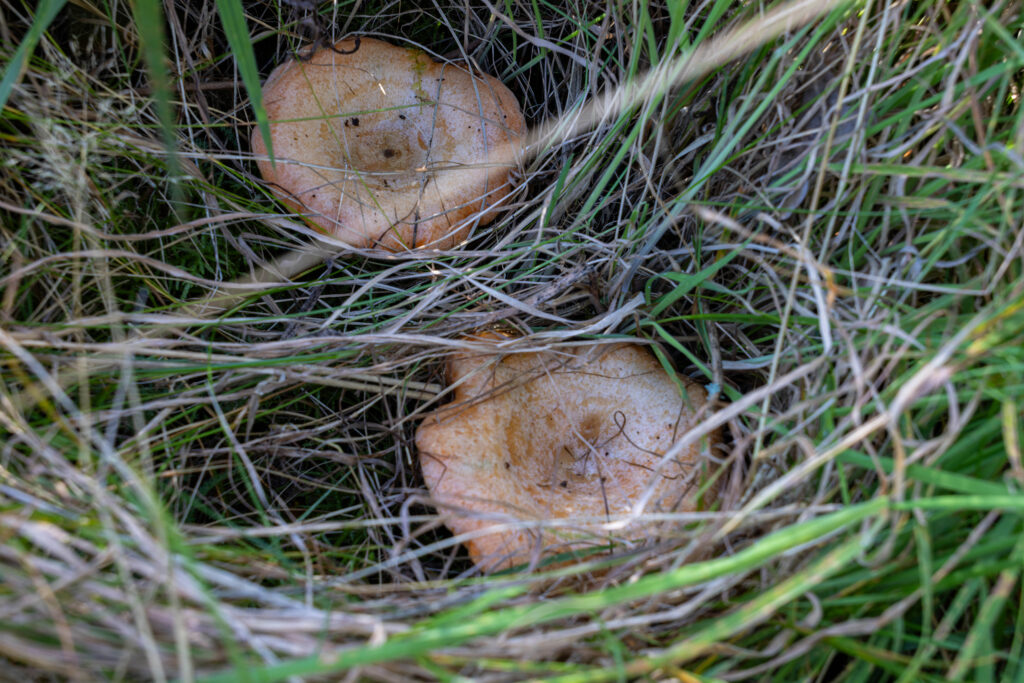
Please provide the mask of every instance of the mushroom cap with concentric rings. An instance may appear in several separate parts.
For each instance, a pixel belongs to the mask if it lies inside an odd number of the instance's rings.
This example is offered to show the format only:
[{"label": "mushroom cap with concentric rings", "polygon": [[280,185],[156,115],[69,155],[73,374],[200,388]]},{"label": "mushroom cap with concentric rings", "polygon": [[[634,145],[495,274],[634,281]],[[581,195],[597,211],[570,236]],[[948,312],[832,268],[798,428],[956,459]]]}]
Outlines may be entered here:
[{"label": "mushroom cap with concentric rings", "polygon": [[[608,548],[610,540],[634,544],[670,530],[673,523],[628,516],[641,509],[644,514],[690,512],[698,506],[697,494],[712,464],[707,454],[718,436],[714,433],[666,459],[674,444],[697,423],[699,411],[707,402],[705,389],[684,378],[673,379],[646,349],[634,344],[580,346],[570,350],[501,354],[497,348],[487,353],[458,352],[448,362],[449,379],[456,386],[454,400],[423,420],[415,438],[425,482],[448,527],[463,536],[472,561],[486,571],[508,568],[569,551]],[[555,520],[554,526],[537,525],[541,520]]]},{"label": "mushroom cap with concentric rings", "polygon": [[[274,70],[263,87],[263,97],[270,124],[275,160],[257,158],[260,173],[281,200],[325,232],[357,248],[381,247],[395,251],[422,247],[447,249],[465,240],[474,221],[484,225],[494,218],[495,208],[512,190],[510,175],[525,135],[525,121],[515,97],[500,80],[456,64],[436,62],[422,51],[367,38],[347,39],[313,52],[308,60],[291,60]],[[267,154],[259,129],[253,133],[252,148],[259,158]]]}]

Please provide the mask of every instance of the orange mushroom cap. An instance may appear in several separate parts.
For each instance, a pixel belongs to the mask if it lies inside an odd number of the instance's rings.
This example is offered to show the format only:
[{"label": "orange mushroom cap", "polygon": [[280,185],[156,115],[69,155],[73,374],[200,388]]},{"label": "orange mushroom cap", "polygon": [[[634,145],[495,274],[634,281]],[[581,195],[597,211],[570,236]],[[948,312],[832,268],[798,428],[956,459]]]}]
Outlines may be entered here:
[{"label": "orange mushroom cap", "polygon": [[[355,247],[382,247],[395,251],[417,247],[450,248],[467,237],[474,215],[482,225],[494,218],[492,208],[512,191],[509,176],[522,143],[526,123],[514,95],[498,79],[451,63],[437,63],[424,52],[368,38],[347,39],[313,53],[308,61],[290,61],[276,68],[264,84],[263,97],[268,116],[276,164],[262,158],[256,161],[262,176],[285,203],[327,233]],[[267,155],[263,139],[256,129],[251,145],[256,156]]]},{"label": "orange mushroom cap", "polygon": [[[486,572],[511,567],[560,553],[608,545],[610,538],[633,543],[657,534],[663,526],[636,516],[620,528],[603,523],[617,516],[629,515],[646,494],[645,513],[693,511],[707,460],[699,442],[666,463],[663,457],[683,433],[695,425],[696,413],[707,401],[704,389],[681,377],[687,395],[682,397],[678,384],[649,352],[636,344],[582,346],[569,351],[520,353],[510,355],[457,353],[449,360],[449,379],[456,384],[454,400],[423,420],[415,438],[425,481],[447,524],[457,535],[471,534],[465,542],[472,560]],[[540,529],[516,521],[565,520],[560,526]],[[715,439],[714,433],[703,445],[706,450]]]}]

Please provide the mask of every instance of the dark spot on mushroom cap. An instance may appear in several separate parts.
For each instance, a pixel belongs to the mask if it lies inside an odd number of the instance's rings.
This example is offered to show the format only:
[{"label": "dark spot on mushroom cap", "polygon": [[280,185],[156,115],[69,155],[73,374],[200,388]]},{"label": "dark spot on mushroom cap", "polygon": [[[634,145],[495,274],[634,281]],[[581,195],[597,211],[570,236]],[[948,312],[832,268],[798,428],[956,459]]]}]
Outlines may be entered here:
[{"label": "dark spot on mushroom cap", "polygon": [[[308,181],[327,188],[316,193],[344,197],[352,183],[322,178],[302,167],[308,164],[337,170],[351,167],[375,175],[366,179],[371,185],[386,187],[395,182],[387,201],[399,203],[396,207],[383,205],[370,211],[363,202],[340,199],[334,209],[310,212],[309,220],[324,231],[361,245],[372,244],[402,252],[428,242],[434,248],[447,248],[460,242],[470,226],[454,227],[454,217],[466,211],[491,210],[496,188],[502,197],[510,190],[495,186],[495,175],[489,172],[421,197],[415,171],[427,158],[407,139],[421,131],[400,131],[410,116],[381,109],[380,93],[392,94],[391,78],[407,87],[410,77],[423,84],[411,102],[406,94],[395,103],[401,108],[418,107],[421,102],[434,103],[427,83],[444,65],[436,65],[423,53],[415,53],[411,73],[384,73],[375,67],[360,66],[353,60],[335,59],[331,51],[364,55],[357,42],[346,40],[335,45],[317,44],[301,51],[317,68],[318,76],[310,81],[311,71],[282,64],[267,81],[268,114],[276,133],[288,142],[274,146],[296,163],[272,165],[261,143],[254,143],[259,167],[268,182],[281,187],[281,196],[308,197]],[[509,97],[500,81],[484,74],[448,71],[454,85],[470,88],[454,98],[480,96],[481,86],[499,91],[498,102],[483,98],[479,115],[492,119],[503,114],[499,109]],[[426,223],[420,242],[410,243],[406,227],[409,202],[399,190],[408,190],[411,201],[426,203],[421,211]],[[372,60],[406,63],[407,49],[367,38]],[[474,147],[460,146],[453,150],[430,149],[431,155],[458,164],[473,164]],[[363,116],[336,112],[324,119],[322,104],[337,96],[344,89],[343,111],[367,111],[366,131],[355,132],[354,127],[362,128]],[[353,82],[343,85],[355,72],[374,74],[366,89]],[[463,107],[451,128],[474,116],[472,107]],[[344,148],[322,142],[322,138],[337,134],[344,138]],[[422,127],[427,135],[436,128],[432,116]],[[514,100],[508,107],[512,117],[521,116]],[[385,153],[388,143],[381,140],[394,136],[396,147]],[[339,117],[344,127],[354,128],[343,135],[336,129]],[[438,108],[438,114],[451,115],[454,105]],[[293,84],[302,94],[287,94]],[[437,122],[443,131],[447,123],[439,116]],[[416,111],[417,122],[423,119],[423,112]],[[446,136],[436,146],[457,136]],[[501,164],[511,172],[512,162]],[[383,180],[385,172],[397,178]],[[332,65],[327,73],[318,67]],[[308,0],[293,0],[313,6]]]}]

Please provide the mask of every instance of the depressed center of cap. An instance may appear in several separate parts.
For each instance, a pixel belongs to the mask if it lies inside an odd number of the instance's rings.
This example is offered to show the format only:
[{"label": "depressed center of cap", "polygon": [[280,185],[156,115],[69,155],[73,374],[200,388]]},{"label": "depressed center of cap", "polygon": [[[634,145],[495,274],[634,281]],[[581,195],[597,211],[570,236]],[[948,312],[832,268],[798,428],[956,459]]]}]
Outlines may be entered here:
[{"label": "depressed center of cap", "polygon": [[525,122],[514,96],[499,80],[460,65],[435,62],[421,51],[397,47],[378,40],[362,38],[315,51],[307,61],[290,61],[274,70],[264,86],[264,100],[270,123],[276,163],[271,164],[259,132],[254,132],[253,147],[261,173],[275,195],[316,227],[356,247],[382,247],[396,251],[418,247],[449,248],[464,240],[473,224],[484,225],[494,218],[496,208],[512,190],[510,175],[525,133]]}]

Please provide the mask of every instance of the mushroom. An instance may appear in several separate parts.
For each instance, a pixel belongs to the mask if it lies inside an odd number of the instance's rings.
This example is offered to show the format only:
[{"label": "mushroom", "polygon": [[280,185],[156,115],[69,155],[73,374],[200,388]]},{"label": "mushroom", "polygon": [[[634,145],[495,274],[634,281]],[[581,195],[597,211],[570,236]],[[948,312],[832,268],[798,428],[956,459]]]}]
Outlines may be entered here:
[{"label": "mushroom", "polygon": [[275,161],[272,165],[258,129],[253,135],[252,146],[261,175],[285,204],[303,215],[319,229],[355,247],[381,247],[395,251],[417,247],[450,248],[466,238],[474,218],[482,225],[492,221],[497,204],[511,192],[510,174],[525,134],[525,121],[514,95],[497,79],[456,64],[436,62],[423,52],[368,38],[354,38],[314,51],[308,60],[292,60],[274,69],[264,85],[263,96],[270,124]]},{"label": "mushroom", "polygon": [[[565,552],[607,547],[610,539],[634,543],[667,530],[664,525],[631,513],[640,508],[644,513],[693,511],[698,505],[697,494],[710,461],[706,457],[714,434],[663,463],[664,456],[685,432],[695,426],[697,413],[707,402],[705,390],[691,381],[670,376],[647,350],[636,344],[586,345],[568,351],[501,354],[499,350],[482,354],[458,352],[448,360],[448,375],[455,388],[454,400],[425,418],[417,431],[416,443],[425,482],[447,525],[456,535],[467,534],[465,544],[474,563],[485,571],[504,569]],[[543,520],[560,520],[557,525],[536,524]],[[492,344],[501,337],[487,336]]]}]

